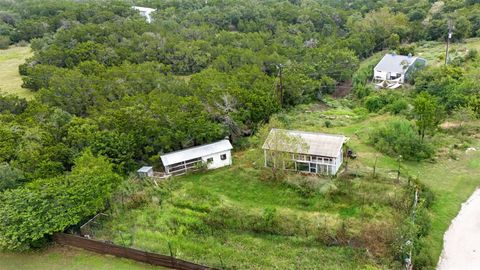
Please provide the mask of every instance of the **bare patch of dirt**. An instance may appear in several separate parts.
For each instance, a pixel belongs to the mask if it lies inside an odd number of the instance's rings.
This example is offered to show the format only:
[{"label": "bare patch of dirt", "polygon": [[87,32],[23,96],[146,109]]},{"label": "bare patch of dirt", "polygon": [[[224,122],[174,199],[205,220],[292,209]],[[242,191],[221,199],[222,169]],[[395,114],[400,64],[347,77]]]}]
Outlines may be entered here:
[{"label": "bare patch of dirt", "polygon": [[334,93],[333,91],[332,97],[336,98],[336,99],[345,97],[346,96],[352,91],[352,83],[350,79],[349,81],[347,81],[343,82],[336,86]]},{"label": "bare patch of dirt", "polygon": [[443,123],[439,126],[443,129],[447,129],[456,128],[460,126],[460,124],[459,123],[449,122],[448,121]]}]

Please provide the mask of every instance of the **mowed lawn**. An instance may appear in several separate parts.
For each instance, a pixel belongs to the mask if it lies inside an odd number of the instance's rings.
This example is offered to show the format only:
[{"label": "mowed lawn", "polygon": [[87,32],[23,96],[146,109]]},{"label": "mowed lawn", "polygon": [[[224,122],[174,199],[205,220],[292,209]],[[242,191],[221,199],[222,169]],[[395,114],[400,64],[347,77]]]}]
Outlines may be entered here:
[{"label": "mowed lawn", "polygon": [[55,246],[42,251],[22,253],[0,253],[0,270],[86,270],[94,269],[109,270],[144,270],[165,269],[161,267],[157,267],[125,259],[121,259],[106,255],[100,255],[79,249],[67,247]]},{"label": "mowed lawn", "polygon": [[18,69],[19,65],[23,64],[27,58],[29,58],[32,54],[30,47],[13,47],[13,46],[6,50],[0,50],[0,94],[11,94],[19,96],[24,98],[29,99],[33,98],[33,94],[30,90],[22,88],[22,80]]}]

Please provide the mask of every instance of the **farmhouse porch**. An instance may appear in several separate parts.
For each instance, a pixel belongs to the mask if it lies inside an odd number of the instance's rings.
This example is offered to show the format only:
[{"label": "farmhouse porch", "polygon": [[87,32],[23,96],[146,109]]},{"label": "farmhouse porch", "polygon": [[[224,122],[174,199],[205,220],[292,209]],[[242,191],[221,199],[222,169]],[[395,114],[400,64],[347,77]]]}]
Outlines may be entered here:
[{"label": "farmhouse porch", "polygon": [[[265,167],[270,167],[274,166],[286,170],[328,175],[335,175],[338,171],[343,161],[343,145],[346,139],[343,135],[335,135],[312,132],[272,129],[269,134],[263,146]],[[284,153],[284,158],[278,160],[274,156],[279,152]],[[288,137],[293,138],[297,138],[292,142],[286,142],[282,140],[288,140]],[[280,165],[275,163],[281,162]],[[286,136],[286,139],[281,138]]]}]

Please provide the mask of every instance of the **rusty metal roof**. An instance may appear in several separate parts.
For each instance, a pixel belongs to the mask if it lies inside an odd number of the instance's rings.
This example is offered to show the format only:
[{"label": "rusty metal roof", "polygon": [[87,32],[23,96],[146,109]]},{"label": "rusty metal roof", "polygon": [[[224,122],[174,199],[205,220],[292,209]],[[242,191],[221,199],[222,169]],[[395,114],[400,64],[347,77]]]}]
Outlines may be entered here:
[{"label": "rusty metal roof", "polygon": [[[329,157],[337,157],[343,145],[347,140],[346,136],[321,133],[278,129],[272,129],[269,134],[262,148],[263,149],[279,151],[302,154],[315,155]],[[288,142],[281,142],[283,141],[290,141]],[[289,136],[291,140],[288,139]]]}]

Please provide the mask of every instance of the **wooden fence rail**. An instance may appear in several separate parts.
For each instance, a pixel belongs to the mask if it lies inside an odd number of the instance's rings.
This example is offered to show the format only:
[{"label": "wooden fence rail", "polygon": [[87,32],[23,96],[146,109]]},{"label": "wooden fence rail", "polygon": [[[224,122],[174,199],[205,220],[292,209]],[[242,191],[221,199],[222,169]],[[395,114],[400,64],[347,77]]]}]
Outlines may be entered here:
[{"label": "wooden fence rail", "polygon": [[89,239],[74,235],[62,233],[57,233],[52,236],[56,242],[62,244],[76,247],[91,251],[96,253],[114,255],[114,256],[126,258],[141,262],[159,266],[162,266],[174,269],[185,270],[209,270],[214,268],[209,267],[182,260],[171,256],[167,256],[143,251],[131,248],[116,245],[95,240]]}]

